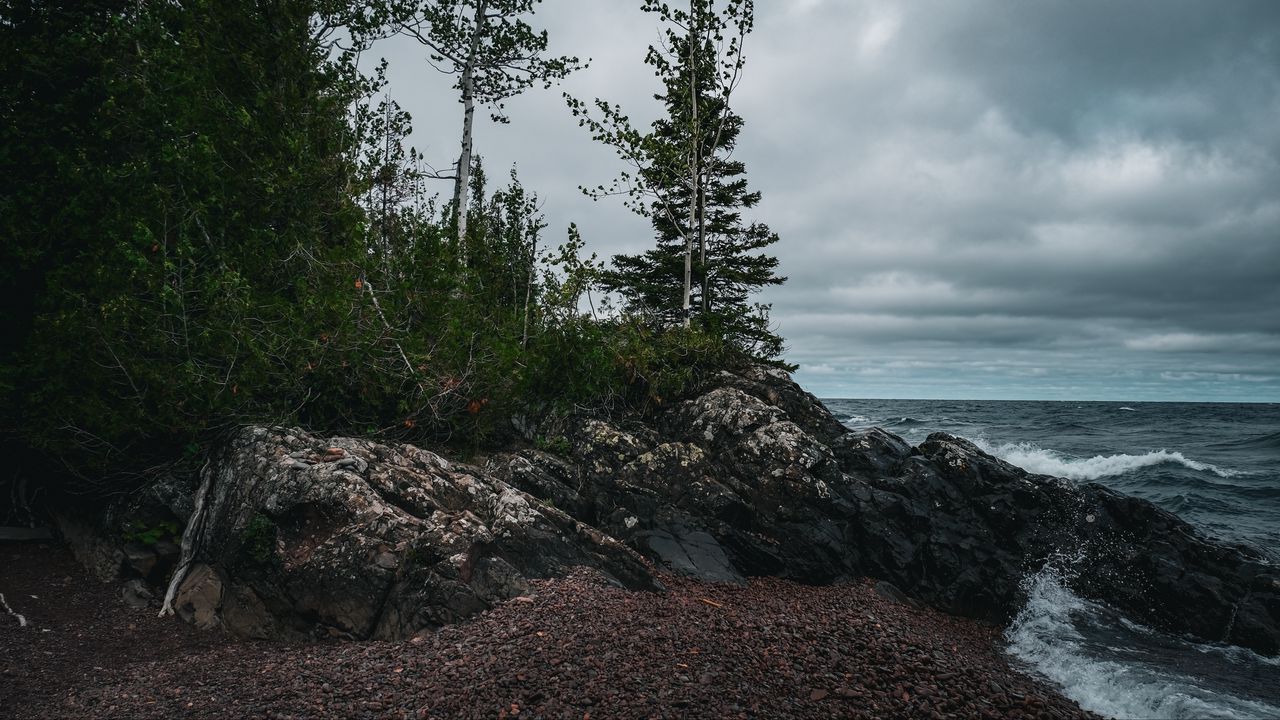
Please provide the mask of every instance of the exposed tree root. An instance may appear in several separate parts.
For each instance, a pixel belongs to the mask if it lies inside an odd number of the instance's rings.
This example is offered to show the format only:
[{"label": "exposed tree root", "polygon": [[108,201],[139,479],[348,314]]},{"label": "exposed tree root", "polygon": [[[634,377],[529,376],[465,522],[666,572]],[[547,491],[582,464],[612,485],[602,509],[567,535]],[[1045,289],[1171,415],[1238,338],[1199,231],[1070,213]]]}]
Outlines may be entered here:
[{"label": "exposed tree root", "polygon": [[194,508],[183,534],[179,562],[170,580],[159,615],[161,617],[174,614],[173,604],[180,586],[192,563],[197,549],[203,544],[204,528],[208,513],[207,498],[212,488],[215,473],[206,465],[202,472],[203,478],[196,499]]}]

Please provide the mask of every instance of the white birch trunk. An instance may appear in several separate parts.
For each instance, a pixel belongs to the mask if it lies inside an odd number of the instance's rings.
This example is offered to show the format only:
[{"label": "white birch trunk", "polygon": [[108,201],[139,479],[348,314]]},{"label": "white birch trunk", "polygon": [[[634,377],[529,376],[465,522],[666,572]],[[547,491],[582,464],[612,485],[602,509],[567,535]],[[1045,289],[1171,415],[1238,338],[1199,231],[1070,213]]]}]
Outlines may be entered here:
[{"label": "white birch trunk", "polygon": [[[709,274],[707,266],[705,218],[706,214],[705,208],[706,204],[705,189],[709,181],[709,171],[704,169],[699,175],[699,182],[697,195],[698,201],[698,237],[700,257],[700,270],[702,274],[701,289],[701,311],[704,317],[708,314],[710,307],[708,296]],[[699,160],[700,164],[706,164],[700,155]]]},{"label": "white birch trunk", "polygon": [[469,191],[470,169],[472,162],[472,138],[474,111],[474,71],[482,31],[486,22],[484,16],[487,4],[486,0],[481,0],[477,4],[471,41],[461,80],[464,109],[464,121],[460,155],[455,179],[454,202],[456,210],[457,246],[464,264],[467,260],[466,251],[467,209]]},{"label": "white birch trunk", "polygon": [[[697,222],[697,214],[701,179],[699,150],[701,145],[698,129],[697,79],[695,50],[697,39],[697,22],[695,2],[690,0],[690,28],[688,44],[690,79],[691,109],[691,155],[690,178],[692,182],[689,204],[689,218],[688,229],[685,235],[684,276],[682,306],[684,327],[688,328],[690,324],[691,304],[693,236]],[[699,244],[703,240],[699,234]]]}]

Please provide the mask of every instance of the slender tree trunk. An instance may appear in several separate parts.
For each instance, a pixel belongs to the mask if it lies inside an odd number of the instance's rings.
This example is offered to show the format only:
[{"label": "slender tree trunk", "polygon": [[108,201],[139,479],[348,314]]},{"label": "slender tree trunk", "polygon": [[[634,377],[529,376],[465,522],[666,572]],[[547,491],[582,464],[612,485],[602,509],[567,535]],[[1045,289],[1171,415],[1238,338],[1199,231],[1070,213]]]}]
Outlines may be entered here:
[{"label": "slender tree trunk", "polygon": [[689,207],[689,222],[690,230],[686,233],[685,241],[682,307],[683,324],[686,328],[690,326],[692,273],[691,263],[693,243],[693,233],[692,228],[695,222],[695,212],[696,202],[691,196]]},{"label": "slender tree trunk", "polygon": [[535,235],[530,238],[530,248],[528,274],[524,304],[524,314],[521,347],[527,347],[529,332],[530,309],[532,296],[532,290],[535,280],[535,273],[537,261],[537,236]]},{"label": "slender tree trunk", "polygon": [[389,206],[390,184],[394,176],[389,173],[391,133],[390,124],[390,100],[387,96],[384,120],[384,164],[380,171],[382,184],[381,249],[381,261],[384,279],[390,277],[390,252]]},{"label": "slender tree trunk", "polygon": [[[692,184],[689,202],[689,221],[685,239],[683,302],[683,324],[686,328],[690,326],[691,305],[693,234],[699,224],[697,211],[701,186],[700,153],[701,140],[699,136],[696,53],[695,52],[698,29],[698,19],[696,13],[696,0],[690,0],[690,27],[688,45],[690,77],[691,111],[691,159],[690,176]],[[701,246],[702,239],[700,231],[698,239]]]},{"label": "slender tree trunk", "polygon": [[[692,108],[697,152],[696,183],[697,217],[697,233],[699,249],[699,271],[701,275],[701,286],[700,301],[702,317],[706,319],[709,308],[708,295],[708,273],[706,264],[705,199],[705,190],[709,177],[709,172],[704,166],[706,162],[702,150],[702,135],[699,115],[696,61],[700,55],[691,50],[690,59],[694,75],[693,85]],[[709,153],[715,153],[716,147],[709,148]]]},{"label": "slender tree trunk", "polygon": [[[698,194],[698,237],[700,253],[699,268],[701,275],[701,309],[702,315],[705,319],[710,311],[709,292],[709,274],[707,266],[706,244],[706,231],[705,227],[706,209],[705,189],[709,181],[709,168],[700,175]],[[700,157],[700,163],[705,164],[706,160]]]},{"label": "slender tree trunk", "polygon": [[484,17],[487,4],[486,0],[481,0],[477,4],[471,41],[461,80],[464,109],[464,121],[460,156],[455,177],[454,204],[456,210],[457,246],[464,265],[466,261],[467,208],[472,157],[472,136],[474,112],[474,76],[475,64],[481,37],[486,21]]}]

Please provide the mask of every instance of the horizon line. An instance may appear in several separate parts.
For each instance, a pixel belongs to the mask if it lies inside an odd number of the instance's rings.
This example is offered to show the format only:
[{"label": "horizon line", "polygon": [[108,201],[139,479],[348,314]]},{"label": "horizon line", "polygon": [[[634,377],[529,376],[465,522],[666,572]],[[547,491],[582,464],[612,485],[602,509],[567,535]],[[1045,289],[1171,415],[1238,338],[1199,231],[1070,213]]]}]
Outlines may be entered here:
[{"label": "horizon line", "polygon": [[815,395],[821,401],[833,400],[848,401],[864,401],[868,400],[889,401],[963,402],[1061,402],[1065,403],[1078,402],[1103,403],[1174,404],[1240,404],[1263,405],[1280,405],[1280,400],[1155,400],[1123,399],[1119,400],[1086,398],[1080,399],[1045,398],[972,398],[910,397],[825,397]]}]

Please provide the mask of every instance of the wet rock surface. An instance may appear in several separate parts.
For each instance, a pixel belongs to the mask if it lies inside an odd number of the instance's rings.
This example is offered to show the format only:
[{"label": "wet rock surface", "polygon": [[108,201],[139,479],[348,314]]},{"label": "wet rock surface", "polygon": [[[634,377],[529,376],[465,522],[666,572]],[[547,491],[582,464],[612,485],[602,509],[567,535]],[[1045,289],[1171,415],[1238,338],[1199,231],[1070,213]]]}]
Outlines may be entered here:
[{"label": "wet rock surface", "polygon": [[396,642],[228,642],[225,633],[200,632],[176,619],[102,600],[107,588],[86,577],[60,548],[0,547],[8,572],[3,579],[4,592],[32,622],[22,629],[0,617],[0,715],[17,718],[612,718],[837,717],[1092,718],[1035,681],[1011,671],[999,650],[1000,632],[995,626],[911,607],[879,596],[868,581],[814,588],[774,579],[754,579],[745,585],[713,584],[662,574],[668,593],[630,592],[582,569],[560,579],[529,581],[527,591],[465,621]]},{"label": "wet rock surface", "polygon": [[861,499],[859,532],[860,567],[873,576],[885,578],[932,605],[962,614],[1004,621],[1023,604],[1022,579],[1053,562],[1080,595],[1105,602],[1140,622],[1174,633],[1188,633],[1209,641],[1237,644],[1271,656],[1280,651],[1280,572],[1255,550],[1210,540],[1185,522],[1149,502],[1123,495],[1096,484],[1078,486],[1063,479],[1033,475],[984,453],[968,441],[937,432],[901,461],[899,475],[868,478]]}]

